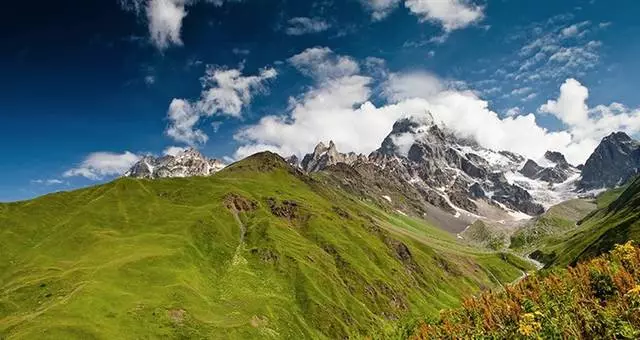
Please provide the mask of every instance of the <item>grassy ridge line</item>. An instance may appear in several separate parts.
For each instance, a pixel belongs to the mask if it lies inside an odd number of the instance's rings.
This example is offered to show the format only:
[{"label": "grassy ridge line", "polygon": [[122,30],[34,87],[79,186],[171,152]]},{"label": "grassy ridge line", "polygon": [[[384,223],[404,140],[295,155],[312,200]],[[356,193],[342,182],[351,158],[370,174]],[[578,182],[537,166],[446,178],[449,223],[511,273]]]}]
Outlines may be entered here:
[{"label": "grassy ridge line", "polygon": [[[401,318],[422,315],[436,315],[440,308],[456,306],[462,297],[496,285],[485,272],[488,268],[503,284],[516,278],[520,271],[497,254],[459,250],[455,239],[420,221],[386,213],[334,188],[318,188],[318,184],[267,155],[243,161],[210,178],[168,179],[155,181],[122,179],[101,186],[47,196],[25,202],[0,206],[0,336],[10,338],[96,339],[129,338],[331,338],[390,333]],[[230,193],[254,203],[255,208],[237,214],[245,227],[244,246],[240,247],[241,231],[225,203]],[[286,202],[296,202],[296,209],[288,212]]]}]

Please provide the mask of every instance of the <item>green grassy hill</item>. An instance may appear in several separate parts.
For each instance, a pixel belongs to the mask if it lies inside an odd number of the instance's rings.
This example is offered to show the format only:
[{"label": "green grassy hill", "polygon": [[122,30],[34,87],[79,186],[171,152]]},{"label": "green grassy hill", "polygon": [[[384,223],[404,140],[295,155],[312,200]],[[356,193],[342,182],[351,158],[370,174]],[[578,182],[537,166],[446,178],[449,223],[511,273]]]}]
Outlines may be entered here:
[{"label": "green grassy hill", "polygon": [[0,205],[0,338],[17,339],[262,338],[342,338],[369,335],[389,337],[402,319],[435,314],[442,308],[457,306],[462,297],[518,279],[527,265],[510,255],[483,252],[458,244],[452,236],[421,221],[385,212],[372,204],[295,171],[274,154],[262,153],[242,161],[209,178],[148,180],[122,179],[95,187],[44,196],[34,200]]},{"label": "green grassy hill", "polygon": [[617,244],[625,243],[630,240],[640,241],[640,177],[624,187],[608,191],[600,195],[595,202],[599,208],[580,221],[577,227],[570,230],[558,238],[544,243],[532,256],[550,266],[563,266],[592,258],[610,250]]}]

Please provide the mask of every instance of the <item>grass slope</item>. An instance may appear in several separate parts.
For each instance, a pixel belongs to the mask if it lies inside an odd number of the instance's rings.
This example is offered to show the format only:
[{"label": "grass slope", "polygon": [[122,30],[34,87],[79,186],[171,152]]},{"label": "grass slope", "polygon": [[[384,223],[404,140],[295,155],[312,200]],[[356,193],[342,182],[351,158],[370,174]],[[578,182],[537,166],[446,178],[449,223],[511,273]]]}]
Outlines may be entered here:
[{"label": "grass slope", "polygon": [[532,255],[549,266],[564,266],[570,264],[574,265],[580,261],[589,259],[611,250],[616,244],[624,243],[630,240],[640,241],[640,178],[633,181],[625,187],[611,190],[600,195],[596,201],[599,208],[580,221],[578,227],[569,231],[560,238],[544,244]]},{"label": "grass slope", "polygon": [[29,201],[0,205],[0,338],[95,339],[185,338],[338,338],[368,335],[389,336],[400,319],[424,315],[436,315],[440,309],[457,305],[463,296],[515,280],[528,267],[513,256],[478,251],[459,244],[447,233],[406,216],[389,214],[368,203],[296,172],[274,154],[264,153],[250,157],[209,178],[148,180],[120,179],[107,184],[70,192],[53,194]]},{"label": "grass slope", "polygon": [[566,201],[552,207],[543,214],[533,219],[514,233],[511,237],[510,248],[520,252],[528,252],[541,244],[545,244],[553,243],[562,238],[565,233],[576,228],[578,222],[597,208],[596,203],[591,200],[583,199],[575,199]]}]

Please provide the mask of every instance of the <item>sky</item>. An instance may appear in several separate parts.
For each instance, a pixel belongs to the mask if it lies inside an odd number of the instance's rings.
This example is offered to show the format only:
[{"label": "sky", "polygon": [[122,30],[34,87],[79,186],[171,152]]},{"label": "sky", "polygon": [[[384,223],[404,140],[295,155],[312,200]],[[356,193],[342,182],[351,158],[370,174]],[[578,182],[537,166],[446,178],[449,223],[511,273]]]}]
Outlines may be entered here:
[{"label": "sky", "polygon": [[516,152],[537,160],[548,150],[562,151],[573,164],[583,163],[604,136],[618,129],[638,138],[640,130],[640,57],[640,2],[629,0],[538,0],[309,0],[63,0],[10,2],[4,5],[0,31],[0,202],[23,200],[49,193],[103,183],[120,175],[143,155],[173,153],[191,145],[207,156],[230,162],[267,149],[285,155],[309,153],[318,142],[333,140],[340,150],[367,154],[377,148],[397,119],[431,112],[437,121],[459,135],[474,138],[485,147]]}]

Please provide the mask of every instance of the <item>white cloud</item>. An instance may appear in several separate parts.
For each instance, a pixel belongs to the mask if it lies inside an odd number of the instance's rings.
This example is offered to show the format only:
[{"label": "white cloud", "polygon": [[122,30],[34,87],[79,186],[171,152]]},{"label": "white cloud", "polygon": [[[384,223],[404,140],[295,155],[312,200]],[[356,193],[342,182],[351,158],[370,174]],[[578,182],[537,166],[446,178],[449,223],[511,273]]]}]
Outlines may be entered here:
[{"label": "white cloud", "polygon": [[512,107],[507,110],[506,109],[505,115],[509,117],[512,117],[520,115],[521,111],[521,108],[519,107]]},{"label": "white cloud", "polygon": [[258,75],[248,76],[244,76],[240,69],[227,69],[215,67],[208,67],[205,76],[202,78],[205,89],[201,95],[201,100],[196,104],[199,110],[210,116],[218,113],[235,117],[239,117],[244,106],[249,105],[255,93],[265,91],[264,82],[277,76],[277,71],[272,68],[261,69]]},{"label": "white cloud", "polygon": [[191,145],[206,143],[208,139],[207,133],[196,127],[202,117],[209,117],[215,115],[224,115],[239,118],[244,107],[250,104],[254,95],[266,91],[263,83],[277,76],[277,71],[271,67],[260,70],[258,75],[245,76],[240,69],[227,69],[208,66],[202,80],[204,89],[201,94],[200,99],[194,102],[190,102],[184,99],[173,99],[168,110],[169,125],[165,133],[175,141]]},{"label": "white cloud", "polygon": [[33,184],[37,184],[49,186],[58,185],[64,184],[65,182],[59,179],[38,179],[34,180],[29,181]]},{"label": "white cloud", "polygon": [[78,167],[66,171],[63,175],[65,177],[74,177],[79,176],[94,180],[99,180],[107,176],[117,176],[122,174],[128,170],[131,166],[137,162],[140,158],[139,156],[128,151],[121,154],[106,152],[97,152],[89,154]]},{"label": "white cloud", "polygon": [[484,16],[483,12],[484,8],[470,3],[466,1],[458,0],[406,0],[405,5],[411,12],[420,17],[421,21],[430,21],[442,25],[443,29],[448,32],[465,27],[482,19]]},{"label": "white cloud", "polygon": [[588,108],[586,102],[588,95],[588,89],[580,84],[576,79],[567,79],[560,89],[560,95],[558,100],[550,100],[545,104],[541,106],[539,110],[542,112],[552,113],[562,121],[571,126],[581,125],[588,121]]},{"label": "white cloud", "polygon": [[171,147],[167,147],[163,152],[164,155],[174,156],[188,149],[186,147],[170,146]]},{"label": "white cloud", "polygon": [[185,100],[181,99],[173,99],[169,107],[168,116],[170,123],[165,133],[174,140],[178,142],[184,143],[189,145],[193,145],[207,142],[208,137],[202,130],[194,128],[200,119],[200,113],[194,108],[192,104]]},{"label": "white cloud", "polygon": [[[483,19],[484,15],[484,8],[474,4],[466,0],[404,0],[404,5],[413,14],[419,17],[420,21],[428,21],[442,26],[445,32],[449,32],[466,27]],[[372,14],[373,20],[379,20],[383,19],[393,11],[402,0],[360,0]],[[447,35],[440,36],[441,40],[446,39]]]},{"label": "white cloud", "polygon": [[[158,49],[163,50],[173,45],[182,45],[181,33],[183,21],[189,12],[185,8],[196,3],[200,0],[119,0],[121,7],[126,10],[135,12],[139,16],[144,10],[148,25],[148,28],[151,41]],[[210,3],[216,6],[222,6],[225,0],[204,0],[205,2]],[[242,0],[232,0],[236,2]]]},{"label": "white cloud", "polygon": [[351,57],[336,55],[329,47],[314,47],[309,48],[298,54],[288,59],[289,63],[305,75],[317,80],[321,80],[334,79],[355,74],[359,72],[360,68],[357,62]]},{"label": "white cloud", "polygon": [[330,28],[330,25],[325,21],[319,18],[299,17],[288,20],[288,25],[289,25],[286,29],[286,33],[289,35],[293,35],[297,36],[302,35],[323,32]]},{"label": "white cloud", "polygon": [[519,88],[512,90],[511,95],[515,96],[519,96],[524,95],[534,90],[530,87],[521,87],[523,88]]},{"label": "white cloud", "polygon": [[366,6],[370,10],[373,20],[379,20],[383,19],[387,16],[397,7],[401,0],[361,0],[362,4]]},{"label": "white cloud", "polygon": [[589,21],[584,21],[579,23],[573,24],[562,29],[561,31],[561,35],[566,38],[574,37],[579,36],[586,34],[587,30],[582,29],[591,24],[590,23]]},{"label": "white cloud", "polygon": [[165,49],[171,45],[183,45],[180,36],[182,25],[182,21],[187,14],[185,8],[184,0],[150,0],[147,5],[146,12],[149,25],[149,31],[152,42],[161,50]]},{"label": "white cloud", "polygon": [[442,91],[445,86],[441,80],[434,75],[426,72],[418,71],[417,72],[398,74],[391,74],[388,79],[384,87],[384,96],[394,102],[398,102],[405,99],[418,97],[421,98],[428,98]]}]

